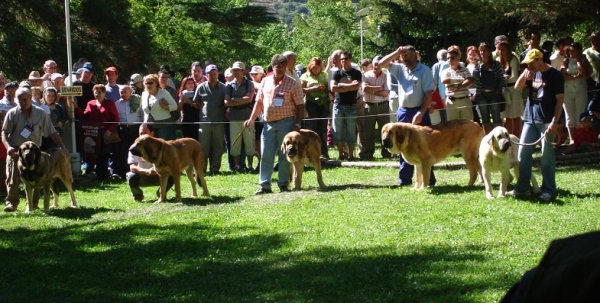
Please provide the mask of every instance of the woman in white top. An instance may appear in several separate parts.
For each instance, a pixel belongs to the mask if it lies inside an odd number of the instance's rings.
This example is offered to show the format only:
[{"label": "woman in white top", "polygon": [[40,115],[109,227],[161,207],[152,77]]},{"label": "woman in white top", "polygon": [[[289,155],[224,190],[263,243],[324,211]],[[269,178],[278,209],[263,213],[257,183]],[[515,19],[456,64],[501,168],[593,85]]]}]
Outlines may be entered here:
[{"label": "woman in white top", "polygon": [[500,114],[505,120],[505,126],[509,133],[518,136],[520,136],[522,128],[522,121],[521,117],[524,111],[524,101],[520,90],[516,90],[514,86],[519,76],[520,63],[518,57],[513,55],[511,45],[507,42],[501,42],[498,47],[497,52],[498,56],[497,59],[500,63],[506,79],[506,88],[503,93],[506,104],[505,110]]},{"label": "woman in white top", "polygon": [[142,95],[142,99],[141,103],[144,114],[144,122],[152,123],[155,130],[155,136],[167,140],[176,140],[176,124],[172,122],[169,122],[171,116],[170,112],[178,109],[178,104],[166,90],[159,88],[158,83],[158,76],[155,74],[150,74],[144,77],[144,85],[145,89]]},{"label": "woman in white top", "polygon": [[472,73],[465,67],[460,64],[461,54],[460,48],[454,44],[447,49],[447,60],[450,66],[441,72],[442,83],[446,85],[446,104],[448,121],[452,120],[461,119],[473,120],[473,114],[471,100],[469,94],[469,88],[473,81]]},{"label": "woman in white top", "polygon": [[565,78],[564,91],[564,100],[563,107],[565,111],[566,123],[570,140],[570,145],[574,144],[574,137],[576,134],[576,130],[580,122],[579,115],[587,110],[587,84],[586,79],[591,71],[590,65],[585,56],[582,55],[582,46],[579,42],[567,47],[566,52],[566,56],[560,70]]}]

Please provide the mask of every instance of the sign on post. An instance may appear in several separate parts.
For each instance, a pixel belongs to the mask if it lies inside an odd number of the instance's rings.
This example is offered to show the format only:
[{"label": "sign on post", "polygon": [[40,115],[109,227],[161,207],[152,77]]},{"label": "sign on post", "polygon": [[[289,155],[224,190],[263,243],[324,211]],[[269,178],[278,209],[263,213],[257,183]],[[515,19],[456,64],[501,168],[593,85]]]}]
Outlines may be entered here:
[{"label": "sign on post", "polygon": [[60,92],[61,96],[82,96],[82,86],[63,86],[60,88]]}]

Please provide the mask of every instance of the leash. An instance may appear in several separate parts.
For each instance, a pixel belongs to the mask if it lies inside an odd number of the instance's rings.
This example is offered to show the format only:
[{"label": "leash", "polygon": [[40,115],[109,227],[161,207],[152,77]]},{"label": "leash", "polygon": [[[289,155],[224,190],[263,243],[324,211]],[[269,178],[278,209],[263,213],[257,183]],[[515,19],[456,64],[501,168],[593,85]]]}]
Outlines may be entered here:
[{"label": "leash", "polygon": [[555,146],[559,145],[558,143],[550,142],[546,139],[547,130],[546,130],[539,139],[532,143],[526,143],[514,142],[510,141],[513,143],[523,146],[534,146],[541,142],[543,140],[547,140],[545,141]]},{"label": "leash", "polygon": [[240,138],[242,135],[244,131],[245,130],[249,128],[246,126],[244,126],[244,127],[240,133],[239,133],[235,139],[231,144],[232,145],[236,144],[236,143]]}]

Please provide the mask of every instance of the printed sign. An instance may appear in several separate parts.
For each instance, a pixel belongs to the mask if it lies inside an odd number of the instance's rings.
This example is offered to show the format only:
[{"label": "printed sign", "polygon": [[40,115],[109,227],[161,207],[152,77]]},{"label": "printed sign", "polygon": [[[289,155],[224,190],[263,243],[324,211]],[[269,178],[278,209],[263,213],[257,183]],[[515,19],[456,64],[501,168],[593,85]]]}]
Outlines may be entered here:
[{"label": "printed sign", "polygon": [[63,86],[60,88],[60,92],[61,96],[82,96],[82,86]]}]

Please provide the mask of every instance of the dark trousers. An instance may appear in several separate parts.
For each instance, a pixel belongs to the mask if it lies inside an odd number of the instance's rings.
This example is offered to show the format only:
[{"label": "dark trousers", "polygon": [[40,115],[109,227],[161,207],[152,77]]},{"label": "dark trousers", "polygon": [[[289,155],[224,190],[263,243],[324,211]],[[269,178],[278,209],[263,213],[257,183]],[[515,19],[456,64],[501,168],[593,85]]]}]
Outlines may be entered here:
[{"label": "dark trousers", "polygon": [[[412,183],[412,178],[414,174],[414,166],[408,163],[403,159],[402,154],[399,157],[400,166],[399,173],[399,184],[406,185]],[[420,106],[418,107],[410,108],[400,107],[397,112],[397,116],[398,122],[412,123],[412,120],[416,113],[420,110]],[[422,121],[420,125],[426,126],[431,124],[430,116],[428,110],[423,116]],[[430,179],[429,186],[435,186],[436,180],[432,166]]]},{"label": "dark trousers", "polygon": [[307,109],[309,119],[315,118],[318,120],[310,120],[306,121],[307,128],[315,132],[319,135],[321,142],[321,156],[328,156],[327,139],[327,130],[328,120],[331,116],[328,106],[323,106],[313,102],[306,102],[306,111]]}]

